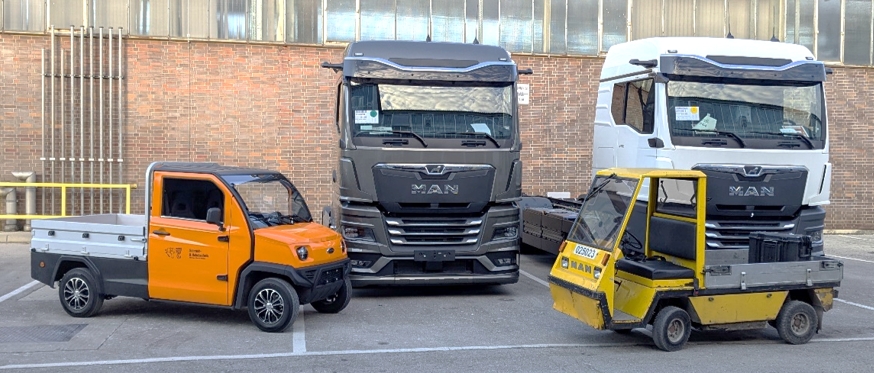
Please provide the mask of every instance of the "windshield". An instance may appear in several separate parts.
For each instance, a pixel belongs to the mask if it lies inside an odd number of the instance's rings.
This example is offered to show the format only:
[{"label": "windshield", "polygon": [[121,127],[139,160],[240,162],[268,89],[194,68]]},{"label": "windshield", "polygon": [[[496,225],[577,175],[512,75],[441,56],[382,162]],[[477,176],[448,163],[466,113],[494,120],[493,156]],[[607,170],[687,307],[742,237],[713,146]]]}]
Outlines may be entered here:
[{"label": "windshield", "polygon": [[667,83],[667,113],[673,142],[677,145],[753,148],[820,149],[824,147],[825,130],[823,122],[824,114],[821,83],[794,84],[767,82],[756,84],[733,84],[721,82],[671,81]]},{"label": "windshield", "polygon": [[238,193],[242,200],[244,210],[248,212],[248,219],[252,228],[257,229],[272,226],[302,222],[311,222],[312,218],[304,199],[289,181],[276,174],[266,174],[262,175],[229,175],[223,176],[227,183]]},{"label": "windshield", "polygon": [[[512,85],[499,87],[491,86],[444,86],[381,84],[357,84],[353,82],[350,89],[351,131],[356,143],[375,146],[417,144],[421,147],[481,146],[498,147],[508,146],[515,133],[513,91]],[[401,142],[383,142],[381,137],[402,138]],[[374,143],[373,137],[377,137],[379,142]]]},{"label": "windshield", "polygon": [[578,243],[608,251],[612,251],[619,229],[632,201],[632,197],[638,183],[638,179],[622,179],[615,176],[608,177],[597,177],[594,181],[591,189],[583,204],[578,217],[568,236],[568,240]]}]

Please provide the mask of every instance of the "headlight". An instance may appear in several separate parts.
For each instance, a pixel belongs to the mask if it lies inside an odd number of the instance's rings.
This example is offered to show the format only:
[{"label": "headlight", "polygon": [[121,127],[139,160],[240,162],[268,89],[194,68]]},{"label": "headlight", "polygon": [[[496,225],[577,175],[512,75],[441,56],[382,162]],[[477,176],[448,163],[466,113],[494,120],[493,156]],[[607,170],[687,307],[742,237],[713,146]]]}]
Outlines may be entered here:
[{"label": "headlight", "polygon": [[602,271],[601,268],[595,267],[593,273],[593,275],[595,279],[599,279],[601,275]]},{"label": "headlight", "polygon": [[820,229],[812,231],[808,231],[807,233],[810,237],[812,242],[819,242],[823,240],[822,235],[823,231]]},{"label": "headlight", "polygon": [[342,232],[344,238],[352,240],[358,240],[375,241],[374,236],[373,230],[370,228],[350,226],[343,225]]},{"label": "headlight", "polygon": [[305,246],[299,246],[301,247],[297,247],[296,252],[297,255],[300,260],[306,260],[308,257],[308,248]]},{"label": "headlight", "polygon": [[567,257],[561,257],[561,267],[565,269],[567,269],[569,266],[569,262]]},{"label": "headlight", "polygon": [[492,240],[513,239],[518,236],[518,226],[509,226],[505,227],[496,228],[493,235]]}]

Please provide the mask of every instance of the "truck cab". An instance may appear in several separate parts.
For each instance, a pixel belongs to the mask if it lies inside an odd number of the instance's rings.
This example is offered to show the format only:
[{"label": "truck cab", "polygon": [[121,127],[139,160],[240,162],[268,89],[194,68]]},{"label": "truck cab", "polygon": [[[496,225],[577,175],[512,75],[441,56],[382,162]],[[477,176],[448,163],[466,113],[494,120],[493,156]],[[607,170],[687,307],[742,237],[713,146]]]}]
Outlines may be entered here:
[{"label": "truck cab", "polygon": [[339,156],[334,173],[337,193],[331,206],[324,209],[322,222],[336,228],[347,242],[352,266],[351,279],[355,286],[382,285],[509,283],[519,281],[519,209],[515,203],[521,194],[522,163],[516,97],[517,68],[507,51],[499,47],[471,44],[403,41],[361,41],[348,44],[342,63],[322,63],[340,74],[336,86],[336,115],[334,128],[339,134]]},{"label": "truck cab", "polygon": [[[829,203],[831,171],[824,90],[827,69],[805,47],[786,43],[750,40],[705,38],[650,38],[615,45],[608,51],[601,74],[596,110],[592,164],[594,172],[613,167],[700,170],[708,175],[710,188],[707,224],[707,246],[714,248],[742,248],[753,230],[811,235],[815,253],[822,253],[822,234],[825,216],[823,206]],[[641,200],[648,195],[644,188]]]},{"label": "truck cab", "polygon": [[351,295],[351,286],[348,281],[349,263],[341,237],[333,231],[314,222],[305,200],[291,182],[276,171],[223,166],[211,163],[156,162],[149,166],[146,176],[146,215],[105,214],[34,221],[32,245],[32,277],[50,286],[59,283],[59,298],[66,312],[75,317],[92,316],[98,312],[104,300],[124,296],[212,305],[238,309],[247,308],[251,319],[262,330],[273,332],[282,331],[294,322],[300,304],[312,304],[318,311],[334,313],[345,308]]}]

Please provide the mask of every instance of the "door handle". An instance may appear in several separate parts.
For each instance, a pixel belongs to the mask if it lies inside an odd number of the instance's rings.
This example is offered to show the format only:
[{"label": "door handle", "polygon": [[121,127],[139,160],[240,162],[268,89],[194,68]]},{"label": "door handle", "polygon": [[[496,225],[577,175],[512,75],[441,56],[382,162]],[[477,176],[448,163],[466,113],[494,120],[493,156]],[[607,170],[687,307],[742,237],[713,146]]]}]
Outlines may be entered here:
[{"label": "door handle", "polygon": [[229,236],[225,235],[223,236],[218,236],[217,239],[220,242],[229,242]]},{"label": "door handle", "polygon": [[170,233],[162,229],[159,229],[154,231],[151,233],[161,236],[169,236],[170,234]]}]

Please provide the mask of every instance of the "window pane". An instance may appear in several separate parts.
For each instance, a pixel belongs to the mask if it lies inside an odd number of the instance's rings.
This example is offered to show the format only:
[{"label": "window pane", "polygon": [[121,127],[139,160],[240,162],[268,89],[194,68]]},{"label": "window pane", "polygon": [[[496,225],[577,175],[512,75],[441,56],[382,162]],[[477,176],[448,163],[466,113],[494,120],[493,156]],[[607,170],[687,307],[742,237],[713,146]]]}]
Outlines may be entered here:
[{"label": "window pane", "polygon": [[500,41],[499,32],[500,32],[499,19],[499,0],[482,0],[483,7],[482,12],[482,39],[480,42],[487,45],[499,45]]},{"label": "window pane", "polygon": [[611,109],[611,113],[615,124],[620,124],[624,123],[626,83],[619,83],[614,85],[612,98]]},{"label": "window pane", "polygon": [[653,82],[652,78],[647,80],[637,81],[628,83],[628,88],[626,104],[625,123],[634,128],[641,133],[653,133],[654,115],[654,93],[652,89]]},{"label": "window pane", "polygon": [[[300,0],[288,0],[287,23],[287,41],[299,43],[317,44],[322,43],[322,1]],[[354,18],[352,21],[352,34],[354,37]],[[353,3],[353,15],[354,13],[354,1]]]},{"label": "window pane", "polygon": [[841,18],[841,2],[833,0],[829,1],[825,0],[819,0],[818,17],[817,59],[827,61],[840,61],[840,56]]},{"label": "window pane", "polygon": [[698,0],[696,18],[696,36],[713,37],[721,38],[726,36],[725,25],[725,4],[724,0]]},{"label": "window pane", "polygon": [[845,13],[846,17],[846,24],[844,61],[846,64],[859,65],[867,65],[871,64],[870,57],[870,52],[872,12],[872,5],[871,0],[847,0]]},{"label": "window pane", "polygon": [[500,35],[501,45],[508,50],[512,52],[531,52],[533,47],[532,24],[533,9],[531,0],[502,0],[500,9],[501,13]]},{"label": "window pane", "polygon": [[568,3],[567,25],[568,53],[573,54],[595,55],[599,52],[598,45],[598,19],[599,9],[598,0],[576,0]]},{"label": "window pane", "polygon": [[471,43],[475,40],[482,41],[478,36],[479,27],[478,23],[479,17],[479,4],[478,0],[466,0],[466,6],[465,4],[466,13],[465,28],[466,38],[465,42]]},{"label": "window pane", "polygon": [[225,39],[248,40],[248,28],[247,15],[249,7],[249,0],[210,0],[210,8],[209,37],[215,39]]},{"label": "window pane", "polygon": [[360,0],[361,26],[361,40],[391,40],[395,39],[395,4],[394,0]]},{"label": "window pane", "polygon": [[778,40],[782,38],[782,32],[780,25],[782,24],[783,12],[781,9],[782,0],[758,0],[757,6],[758,10],[756,18],[756,39],[763,40],[770,40],[776,37]]},{"label": "window pane", "polygon": [[796,39],[797,35],[795,26],[797,10],[794,1],[786,1],[786,7],[785,18],[786,38],[785,42],[792,43],[797,43]]},{"label": "window pane", "polygon": [[130,7],[130,33],[136,35],[165,36],[169,35],[169,28],[168,9],[169,5],[168,0],[131,0]]},{"label": "window pane", "polygon": [[749,0],[731,0],[726,2],[728,9],[728,13],[726,21],[728,22],[728,30],[736,38],[747,39],[751,37],[751,20],[753,16]]},{"label": "window pane", "polygon": [[543,0],[550,4],[546,12],[549,16],[549,43],[549,52],[555,54],[564,54],[567,52],[566,37],[566,18],[567,5],[565,0]]},{"label": "window pane", "polygon": [[464,19],[465,15],[464,10],[464,0],[446,0],[442,1],[437,1],[432,3],[432,40],[440,42],[464,42]]},{"label": "window pane", "polygon": [[249,34],[251,40],[270,41],[280,41],[284,40],[284,34],[285,4],[285,0],[251,0],[251,11],[249,17]]},{"label": "window pane", "polygon": [[798,10],[800,18],[800,23],[797,31],[798,35],[798,43],[805,46],[812,51],[814,50],[813,46],[814,36],[814,27],[813,27],[815,0],[798,0],[800,5]]},{"label": "window pane", "polygon": [[694,0],[665,0],[665,36],[694,36],[693,18],[688,16],[694,12]]},{"label": "window pane", "polygon": [[2,11],[3,17],[2,25],[4,30],[32,31],[41,31],[47,29],[45,22],[45,2],[36,0],[4,0],[2,3],[3,7]]},{"label": "window pane", "polygon": [[546,52],[544,40],[544,34],[548,31],[544,28],[549,24],[544,20],[546,7],[545,5],[546,1],[534,1],[533,35],[533,52],[538,53]]},{"label": "window pane", "polygon": [[97,0],[92,0],[91,2],[93,25],[96,27],[113,27],[115,28],[122,27],[124,33],[128,33],[128,6],[127,1]]},{"label": "window pane", "polygon": [[170,24],[170,32],[171,36],[181,37],[206,38],[209,34],[208,22],[209,20],[209,4],[203,1],[181,0],[170,0],[170,12],[171,17]]},{"label": "window pane", "polygon": [[616,44],[622,43],[627,41],[627,0],[613,0],[603,2],[603,34],[602,51],[607,51],[612,46]]},{"label": "window pane", "polygon": [[327,0],[325,12],[327,16],[326,26],[327,34],[327,41],[342,42],[354,41],[355,37],[356,19],[356,0]]},{"label": "window pane", "polygon": [[428,26],[430,15],[429,0],[397,0],[397,40],[409,40],[422,41],[426,40],[429,34]]},{"label": "window pane", "polygon": [[85,25],[85,18],[86,14],[83,10],[84,4],[84,0],[51,0],[50,6],[49,25],[53,26],[57,29],[69,29],[70,26],[77,26]]},{"label": "window pane", "polygon": [[662,12],[662,1],[648,0],[646,1],[639,1],[633,2],[632,15],[632,38],[636,40],[651,37],[661,36]]}]

